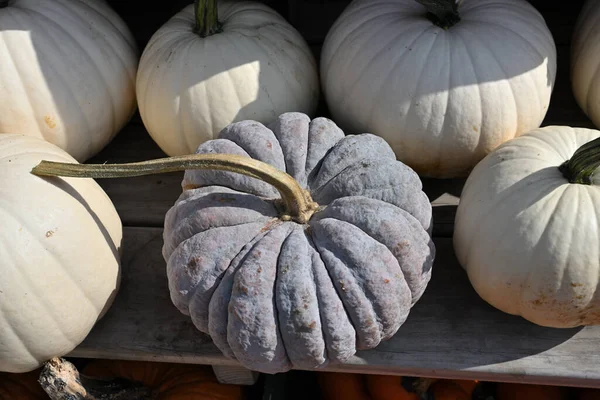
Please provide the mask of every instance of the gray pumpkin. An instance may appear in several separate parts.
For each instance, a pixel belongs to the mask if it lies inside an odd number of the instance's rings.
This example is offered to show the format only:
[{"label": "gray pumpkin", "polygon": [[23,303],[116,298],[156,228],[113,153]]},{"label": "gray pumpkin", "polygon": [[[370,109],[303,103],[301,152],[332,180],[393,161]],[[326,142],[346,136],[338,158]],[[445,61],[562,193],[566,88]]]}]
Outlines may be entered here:
[{"label": "gray pumpkin", "polygon": [[406,319],[410,309],[421,296],[430,279],[435,250],[431,237],[432,211],[418,175],[410,168],[397,160],[389,145],[379,137],[369,134],[347,136],[330,120],[322,118],[312,120],[302,113],[285,113],[267,127],[255,121],[242,121],[226,127],[217,139],[203,143],[196,153],[234,154],[259,160],[291,175],[319,206],[307,223],[298,223],[283,217],[279,192],[272,186],[258,179],[227,171],[203,170],[186,170],[182,186],[186,189],[166,215],[163,254],[166,261],[171,299],[180,312],[190,316],[197,329],[208,334],[225,356],[236,360],[249,369],[269,373],[283,372],[293,368],[310,369],[345,361],[359,350],[373,348],[394,335]]}]

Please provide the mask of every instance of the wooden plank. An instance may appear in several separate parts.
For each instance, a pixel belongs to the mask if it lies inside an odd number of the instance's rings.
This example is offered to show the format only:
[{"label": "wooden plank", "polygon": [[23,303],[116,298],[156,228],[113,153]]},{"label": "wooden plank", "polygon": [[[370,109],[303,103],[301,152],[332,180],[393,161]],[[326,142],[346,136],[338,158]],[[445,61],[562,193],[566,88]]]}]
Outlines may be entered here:
[{"label": "wooden plank", "polygon": [[223,384],[246,385],[254,385],[257,381],[260,375],[257,371],[252,371],[240,366],[232,366],[214,365],[212,368],[218,381]]},{"label": "wooden plank", "polygon": [[[518,317],[507,315],[491,307],[477,296],[454,257],[450,238],[435,239],[438,251],[432,280],[422,299],[416,305],[396,336],[374,350],[360,352],[343,365],[329,366],[325,370],[451,378],[464,378],[497,381],[536,383],[593,387],[600,387],[600,353],[592,350],[600,348],[600,326],[574,329],[552,329],[536,326]],[[186,316],[180,314],[170,301],[164,263],[161,254],[161,230],[156,228],[125,228],[122,286],[113,306],[84,341],[71,355],[75,357],[142,360],[236,366],[235,362],[224,358],[208,337],[197,331]]]}]

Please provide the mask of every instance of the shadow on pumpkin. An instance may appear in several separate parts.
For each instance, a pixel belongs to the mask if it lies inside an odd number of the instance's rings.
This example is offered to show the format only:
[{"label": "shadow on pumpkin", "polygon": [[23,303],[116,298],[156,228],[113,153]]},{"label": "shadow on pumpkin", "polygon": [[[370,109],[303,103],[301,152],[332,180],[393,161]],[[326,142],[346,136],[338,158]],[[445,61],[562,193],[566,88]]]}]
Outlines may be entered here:
[{"label": "shadow on pumpkin", "polygon": [[[73,186],[63,179],[58,177],[39,177],[45,180],[57,188],[62,190],[81,204],[93,219],[116,260],[122,265],[121,260],[122,250],[121,243],[116,247],[107,229],[98,216],[88,203]],[[108,297],[106,302],[100,311],[97,321],[102,319],[113,303],[121,285],[122,267],[120,269],[115,288]]]}]

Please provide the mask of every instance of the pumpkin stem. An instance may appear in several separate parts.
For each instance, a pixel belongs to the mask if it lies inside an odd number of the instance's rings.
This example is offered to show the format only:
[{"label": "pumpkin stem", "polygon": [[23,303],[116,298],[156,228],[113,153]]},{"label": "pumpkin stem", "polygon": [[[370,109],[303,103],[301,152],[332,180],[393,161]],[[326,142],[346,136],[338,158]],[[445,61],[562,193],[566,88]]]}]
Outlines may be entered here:
[{"label": "pumpkin stem", "polygon": [[10,0],[0,0],[0,9],[3,8],[7,7]]},{"label": "pumpkin stem", "polygon": [[272,185],[279,191],[285,207],[283,218],[290,219],[303,224],[307,222],[318,208],[318,204],[313,201],[308,191],[302,188],[292,176],[266,163],[244,156],[228,154],[196,154],[164,158],[134,163],[118,164],[82,164],[42,161],[30,171],[35,175],[46,176],[54,176],[100,178],[111,178],[130,177],[195,169],[207,169],[220,170],[238,173],[261,180]]},{"label": "pumpkin stem", "polygon": [[135,382],[120,378],[108,379],[93,378],[81,375],[73,364],[61,358],[54,358],[46,362],[40,374],[38,381],[51,400],[151,400],[155,398],[154,394],[151,389]]},{"label": "pumpkin stem", "polygon": [[594,176],[597,170],[600,166],[600,137],[585,144],[576,150],[572,157],[561,165],[559,169],[563,175],[570,183],[590,185],[594,183]]},{"label": "pumpkin stem", "polygon": [[436,25],[446,30],[461,21],[458,11],[459,7],[463,0],[415,0],[419,3],[426,7],[428,18]]},{"label": "pumpkin stem", "polygon": [[194,32],[199,34],[202,38],[221,32],[221,25],[218,20],[218,11],[217,0],[195,0],[194,5],[194,9],[196,22]]}]

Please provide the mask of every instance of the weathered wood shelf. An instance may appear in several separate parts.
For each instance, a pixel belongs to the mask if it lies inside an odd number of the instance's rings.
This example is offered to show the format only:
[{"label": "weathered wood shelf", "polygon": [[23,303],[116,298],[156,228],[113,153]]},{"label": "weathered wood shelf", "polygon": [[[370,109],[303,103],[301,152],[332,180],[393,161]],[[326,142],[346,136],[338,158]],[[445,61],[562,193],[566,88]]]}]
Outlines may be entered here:
[{"label": "weathered wood shelf", "polygon": [[[359,353],[344,365],[330,366],[327,370],[453,378],[475,378],[492,381],[506,381],[592,387],[600,387],[600,326],[564,330],[542,328],[494,309],[477,296],[454,256],[451,239],[455,213],[464,179],[444,180],[423,179],[424,188],[434,206],[434,236],[438,250],[432,280],[425,293],[395,337],[374,350]],[[164,261],[161,256],[163,216],[180,194],[181,172],[154,176],[99,181],[116,206],[125,227],[122,286],[114,305],[81,345],[70,355],[84,357],[199,363],[221,366],[236,366],[235,362],[224,358],[208,337],[197,331],[186,316],[179,313],[169,298]],[[569,42],[574,20],[583,2],[578,0],[569,5],[553,6],[548,2],[531,0],[532,4],[541,8],[555,37],[559,55],[558,76],[548,115],[543,125],[566,125],[588,127],[593,126],[577,106],[571,93],[569,74]],[[287,17],[309,41],[317,56],[326,30],[348,1],[289,0]],[[139,118],[135,117],[107,148],[88,162],[99,163],[131,162],[165,156],[148,135]],[[170,9],[140,16],[123,1],[113,3],[132,25],[146,26],[138,40],[142,48],[150,34],[179,7],[179,3],[169,5]]]},{"label": "weathered wood shelf", "polygon": [[[600,387],[600,333],[600,326],[563,330],[538,327],[520,318],[504,314],[488,305],[477,296],[454,257],[450,238],[437,238],[438,255],[430,285],[396,336],[374,350],[361,352],[344,365],[332,366],[326,370],[454,378],[478,378],[483,380],[562,384],[575,386]],[[162,244],[162,230],[158,228],[125,228],[122,286],[115,303],[108,313],[96,326],[84,342],[70,355],[78,357],[141,360],[235,366],[236,363],[223,357],[207,336],[197,331],[190,321],[173,306],[169,297],[165,267],[160,251]]]}]

